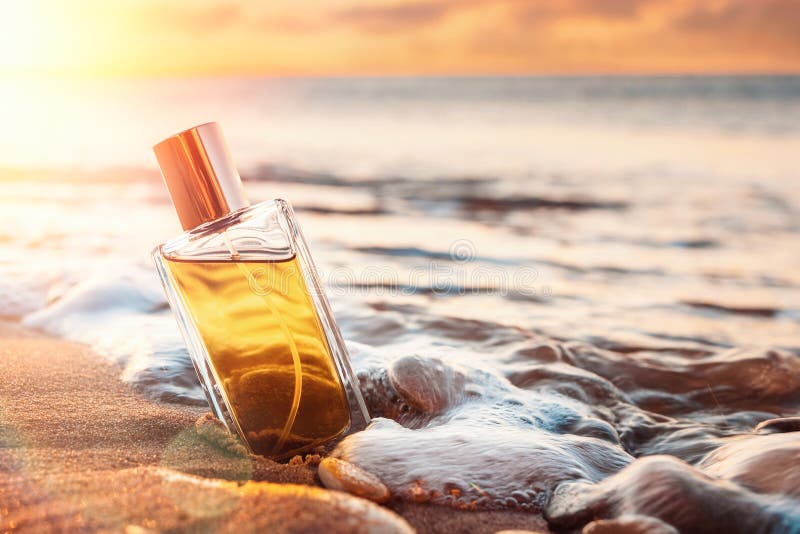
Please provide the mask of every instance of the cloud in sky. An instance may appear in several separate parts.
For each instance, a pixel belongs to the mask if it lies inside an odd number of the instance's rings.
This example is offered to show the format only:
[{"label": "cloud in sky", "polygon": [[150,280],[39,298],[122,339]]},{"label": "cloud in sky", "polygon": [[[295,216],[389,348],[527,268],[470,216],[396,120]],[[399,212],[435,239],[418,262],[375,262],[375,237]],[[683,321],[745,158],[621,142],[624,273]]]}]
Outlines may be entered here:
[{"label": "cloud in sky", "polygon": [[677,27],[687,32],[694,32],[702,34],[718,34],[730,38],[739,39],[774,40],[795,50],[800,49],[800,3],[796,0],[730,0],[719,5],[703,4],[695,5],[677,18],[675,22]]},{"label": "cloud in sky", "polygon": [[[305,0],[261,3],[242,0],[121,0],[117,2],[83,0],[61,3],[57,0],[30,0],[16,11],[37,7],[37,13],[60,13],[41,19],[42,42],[29,62],[0,51],[0,69],[29,71],[119,75],[398,74],[736,72],[800,72],[800,2],[794,0]],[[0,35],[6,25],[14,31],[14,13],[0,21]]]},{"label": "cloud in sky", "polygon": [[379,4],[369,5],[356,5],[334,11],[331,17],[336,21],[346,24],[353,24],[366,31],[375,32],[390,31],[412,29],[442,21],[450,11],[454,11],[457,7],[455,3],[444,1],[425,1],[423,2],[399,3],[384,5]]}]

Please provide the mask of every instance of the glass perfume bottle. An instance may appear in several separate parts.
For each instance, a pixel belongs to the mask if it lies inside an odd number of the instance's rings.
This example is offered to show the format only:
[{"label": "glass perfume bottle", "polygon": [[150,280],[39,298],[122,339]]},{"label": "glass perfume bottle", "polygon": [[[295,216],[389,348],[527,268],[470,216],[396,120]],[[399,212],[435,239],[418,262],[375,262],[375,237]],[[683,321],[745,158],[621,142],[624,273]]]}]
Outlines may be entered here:
[{"label": "glass perfume bottle", "polygon": [[369,417],[343,342],[304,239],[288,201],[278,199],[250,205],[218,124],[209,122],[177,134],[154,146],[155,154],[185,233],[153,249],[153,256],[170,305],[178,321],[201,384],[213,412],[234,433],[238,434],[253,453],[279,459],[305,452],[367,426]]}]

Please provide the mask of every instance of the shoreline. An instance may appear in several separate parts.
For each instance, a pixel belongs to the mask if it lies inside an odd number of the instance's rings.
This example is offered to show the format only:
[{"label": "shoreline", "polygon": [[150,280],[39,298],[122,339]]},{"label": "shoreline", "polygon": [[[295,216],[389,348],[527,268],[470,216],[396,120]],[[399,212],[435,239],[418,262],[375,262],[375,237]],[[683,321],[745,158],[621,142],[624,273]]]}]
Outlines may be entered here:
[{"label": "shoreline", "polygon": [[141,395],[120,380],[120,369],[81,344],[56,339],[6,320],[0,320],[0,394],[0,491],[5,505],[0,510],[0,527],[22,531],[69,530],[141,532],[180,529],[209,528],[222,531],[256,531],[269,526],[272,531],[325,528],[328,532],[408,531],[409,525],[421,532],[493,532],[505,529],[548,530],[542,516],[520,511],[464,511],[446,507],[393,500],[385,508],[347,494],[321,488],[313,462],[281,464],[265,459],[236,455],[198,435],[194,424],[207,408],[153,401]]}]

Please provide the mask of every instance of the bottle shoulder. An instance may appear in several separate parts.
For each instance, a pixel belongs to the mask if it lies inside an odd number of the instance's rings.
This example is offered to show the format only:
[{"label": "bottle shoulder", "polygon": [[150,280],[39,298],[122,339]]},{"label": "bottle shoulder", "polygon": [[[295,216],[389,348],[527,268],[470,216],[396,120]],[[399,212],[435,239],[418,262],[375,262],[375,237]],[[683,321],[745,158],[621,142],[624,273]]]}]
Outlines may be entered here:
[{"label": "bottle shoulder", "polygon": [[152,254],[161,256],[167,259],[190,261],[230,261],[234,259],[243,261],[276,260],[288,258],[295,254],[292,230],[295,226],[293,212],[289,203],[282,199],[273,199],[243,208],[187,231],[155,247]]}]

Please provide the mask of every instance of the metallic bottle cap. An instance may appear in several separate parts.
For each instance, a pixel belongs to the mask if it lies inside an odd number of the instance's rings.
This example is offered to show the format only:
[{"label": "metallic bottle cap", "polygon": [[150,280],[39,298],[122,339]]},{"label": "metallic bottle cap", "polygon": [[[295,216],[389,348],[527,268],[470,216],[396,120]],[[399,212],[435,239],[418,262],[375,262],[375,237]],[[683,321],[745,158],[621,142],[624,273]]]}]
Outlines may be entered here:
[{"label": "metallic bottle cap", "polygon": [[189,230],[203,223],[217,219],[231,212],[250,205],[244,191],[241,179],[234,164],[218,124],[212,122],[193,127],[166,139],[153,147],[157,159],[170,195],[184,230]]}]

